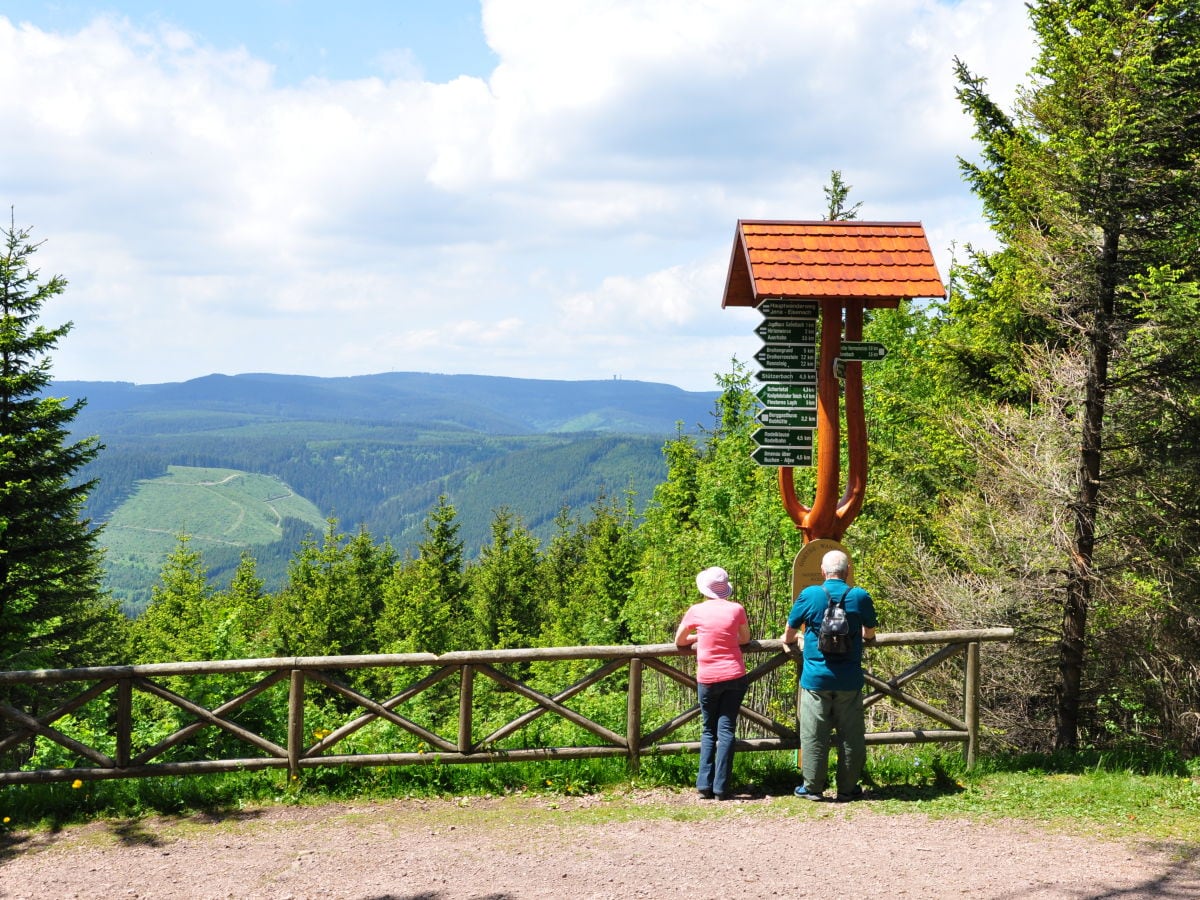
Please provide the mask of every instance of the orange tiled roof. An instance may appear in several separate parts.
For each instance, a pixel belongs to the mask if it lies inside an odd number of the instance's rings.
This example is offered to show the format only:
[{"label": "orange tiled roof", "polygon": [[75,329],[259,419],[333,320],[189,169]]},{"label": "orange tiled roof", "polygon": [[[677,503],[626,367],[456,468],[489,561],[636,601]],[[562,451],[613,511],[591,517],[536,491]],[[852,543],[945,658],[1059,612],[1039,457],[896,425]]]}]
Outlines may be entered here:
[{"label": "orange tiled roof", "polygon": [[919,222],[801,221],[738,221],[722,306],[755,306],[765,298],[806,299],[864,299],[868,307],[895,307],[901,299],[941,297],[945,292],[923,228]]}]

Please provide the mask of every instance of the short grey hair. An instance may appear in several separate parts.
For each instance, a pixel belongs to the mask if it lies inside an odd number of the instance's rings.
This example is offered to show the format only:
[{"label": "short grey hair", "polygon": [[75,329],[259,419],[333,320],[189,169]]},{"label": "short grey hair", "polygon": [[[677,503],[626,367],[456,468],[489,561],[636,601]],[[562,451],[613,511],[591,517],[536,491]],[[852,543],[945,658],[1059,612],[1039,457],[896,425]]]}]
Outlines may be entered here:
[{"label": "short grey hair", "polygon": [[822,558],[821,567],[826,576],[839,578],[844,580],[849,570],[849,558],[845,552],[838,550],[830,550]]}]

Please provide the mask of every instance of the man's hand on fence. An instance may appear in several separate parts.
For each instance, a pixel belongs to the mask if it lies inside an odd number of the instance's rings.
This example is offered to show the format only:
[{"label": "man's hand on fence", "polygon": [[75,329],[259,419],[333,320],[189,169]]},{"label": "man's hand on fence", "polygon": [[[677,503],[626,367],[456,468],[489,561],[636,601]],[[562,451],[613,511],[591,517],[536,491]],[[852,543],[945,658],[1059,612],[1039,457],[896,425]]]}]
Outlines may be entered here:
[{"label": "man's hand on fence", "polygon": [[799,637],[793,633],[792,639],[789,643],[787,631],[780,638],[783,648],[783,652],[789,656],[795,658],[799,658]]}]

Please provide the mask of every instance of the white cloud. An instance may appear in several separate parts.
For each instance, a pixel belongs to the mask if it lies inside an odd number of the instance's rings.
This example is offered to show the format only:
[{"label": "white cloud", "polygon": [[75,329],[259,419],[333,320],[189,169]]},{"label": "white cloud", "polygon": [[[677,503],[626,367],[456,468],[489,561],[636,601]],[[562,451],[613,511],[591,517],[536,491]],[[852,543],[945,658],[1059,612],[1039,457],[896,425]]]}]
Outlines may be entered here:
[{"label": "white cloud", "polygon": [[70,279],[67,294],[43,311],[48,324],[71,318],[76,327],[54,358],[58,377],[164,382],[219,372],[274,371],[337,376],[398,368],[571,378],[625,376],[707,390],[757,321],[719,306],[737,218],[817,218],[830,168],[841,169],[865,218],[923,220],[944,268],[951,243],[987,241],[977,206],[959,179],[955,157],[972,154],[969,123],[954,101],[951,58],[961,56],[1007,106],[1032,52],[1023,6],[1006,0],[845,0],[839,3],[780,3],[776,0],[484,0],[482,21],[498,64],[490,77],[423,81],[411,48],[398,48],[379,64],[387,79],[276,81],[272,67],[238,46],[217,46],[172,24],[146,30],[118,17],[99,18],[76,33],[54,33],[0,19],[0,199],[45,242],[36,264]]}]

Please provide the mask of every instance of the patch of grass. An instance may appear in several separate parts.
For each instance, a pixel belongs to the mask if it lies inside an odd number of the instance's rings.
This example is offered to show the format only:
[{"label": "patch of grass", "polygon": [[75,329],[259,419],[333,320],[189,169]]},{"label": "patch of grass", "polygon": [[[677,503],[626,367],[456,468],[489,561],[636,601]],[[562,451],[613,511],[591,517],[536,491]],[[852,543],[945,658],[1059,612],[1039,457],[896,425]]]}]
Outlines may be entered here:
[{"label": "patch of grass", "polygon": [[1109,838],[1152,838],[1200,845],[1200,781],[1170,755],[1075,754],[999,756],[985,759],[971,772],[965,772],[960,754],[925,754],[908,750],[874,756],[868,766],[873,808],[888,812],[920,812],[933,816],[964,816],[990,820],[1023,820],[1054,829]]},{"label": "patch of grass", "polygon": [[[622,759],[609,759],[378,768],[338,767],[310,770],[292,783],[281,770],[89,783],[74,787],[68,784],[17,785],[0,788],[0,818],[8,818],[0,830],[54,829],[95,819],[124,820],[129,828],[142,816],[235,815],[247,807],[266,804],[305,804],[402,798],[451,799],[477,817],[481,798],[510,798],[521,802],[521,816],[566,815],[583,823],[661,817],[689,820],[717,815],[747,814],[752,808],[802,815],[860,808],[786,803],[760,807],[726,804],[647,803],[639,799],[647,792],[664,789],[691,792],[697,757],[687,754],[643,757],[639,773],[631,776]],[[919,813],[932,817],[964,817],[987,821],[1023,821],[1054,830],[1111,839],[1150,839],[1200,847],[1200,782],[1191,763],[1164,756],[1079,754],[989,757],[968,774],[958,751],[871,749],[865,775],[871,811],[887,814]],[[788,798],[800,778],[793,752],[739,753],[734,776],[741,793],[751,797]],[[511,805],[487,810],[497,818],[513,814]],[[579,807],[579,797],[595,801]]]},{"label": "patch of grass", "polygon": [[196,776],[97,781],[93,782],[10,785],[0,788],[0,818],[9,818],[8,828],[53,829],[98,818],[137,818],[152,814],[181,816],[196,813],[239,809],[247,804],[268,803],[276,800],[281,779],[277,773],[245,772]]}]

